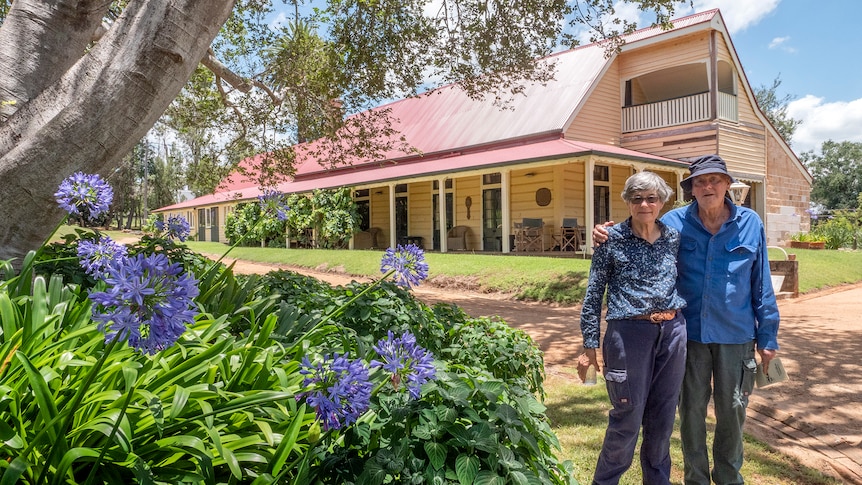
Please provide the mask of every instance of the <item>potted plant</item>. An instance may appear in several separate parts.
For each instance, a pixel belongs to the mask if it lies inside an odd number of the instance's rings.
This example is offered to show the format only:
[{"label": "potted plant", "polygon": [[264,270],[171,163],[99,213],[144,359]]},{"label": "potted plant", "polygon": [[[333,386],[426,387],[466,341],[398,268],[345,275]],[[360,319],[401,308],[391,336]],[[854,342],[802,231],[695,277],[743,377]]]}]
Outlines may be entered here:
[{"label": "potted plant", "polygon": [[809,234],[808,241],[808,249],[825,249],[826,239],[824,236],[817,234]]},{"label": "potted plant", "polygon": [[791,236],[790,243],[790,248],[797,248],[808,249],[809,247],[808,234],[800,232],[801,233],[796,233]]}]

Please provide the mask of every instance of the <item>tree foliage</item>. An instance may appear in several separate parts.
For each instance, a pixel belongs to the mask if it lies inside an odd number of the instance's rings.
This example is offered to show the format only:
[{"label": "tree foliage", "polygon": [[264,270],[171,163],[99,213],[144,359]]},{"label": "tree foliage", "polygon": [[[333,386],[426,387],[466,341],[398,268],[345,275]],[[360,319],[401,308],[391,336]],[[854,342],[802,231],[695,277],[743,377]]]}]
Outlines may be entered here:
[{"label": "tree foliage", "polygon": [[857,199],[862,191],[862,143],[846,141],[840,142],[829,140],[822,143],[820,154],[816,154],[812,151],[803,153],[800,158],[806,165],[814,178],[811,194],[812,201],[823,204],[827,209],[855,209],[857,205]]},{"label": "tree foliage", "polygon": [[755,89],[755,95],[758,105],[763,113],[786,142],[789,144],[796,129],[803,122],[788,116],[787,111],[788,105],[795,97],[788,94],[782,97],[777,93],[781,83],[780,76],[777,76],[770,87],[763,85]]},{"label": "tree foliage", "polygon": [[[160,126],[177,132],[194,173],[217,174],[254,154],[263,153],[254,168],[263,186],[291,176],[297,161],[294,142],[330,135],[307,154],[334,166],[396,150],[411,151],[409,143],[394,132],[386,110],[364,111],[392,98],[417,94],[437,85],[457,82],[472,96],[491,96],[502,104],[527,82],[541,82],[553,76],[553,64],[533,62],[561,46],[574,44],[572,32],[578,25],[596,28],[602,38],[632,30],[636,25],[616,19],[612,4],[603,0],[527,0],[505,1],[464,0],[377,2],[361,0],[327,0],[312,8],[303,0],[286,1],[294,9],[284,28],[272,28],[273,2],[266,0],[144,0],[133,2],[101,0],[0,0],[0,166],[2,200],[23,197],[26,208],[0,208],[6,227],[0,230],[0,259],[18,257],[45,237],[46,228],[63,215],[52,208],[51,195],[60,181],[71,172],[109,173],[162,116]],[[670,0],[628,0],[639,9],[655,12],[655,24],[667,25],[677,3]],[[214,177],[194,179],[196,193],[211,189]],[[45,214],[49,220],[40,225],[26,224],[31,213]]]}]

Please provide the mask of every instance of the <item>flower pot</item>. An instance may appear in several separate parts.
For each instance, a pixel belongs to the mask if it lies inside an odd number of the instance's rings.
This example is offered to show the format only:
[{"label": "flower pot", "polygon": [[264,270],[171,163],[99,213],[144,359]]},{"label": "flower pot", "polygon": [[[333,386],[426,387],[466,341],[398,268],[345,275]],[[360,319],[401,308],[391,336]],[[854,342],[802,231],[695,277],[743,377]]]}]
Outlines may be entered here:
[{"label": "flower pot", "polygon": [[808,243],[808,248],[811,249],[824,249],[825,247],[825,241],[812,241]]},{"label": "flower pot", "polygon": [[808,249],[810,243],[806,241],[797,241],[791,240],[790,243],[790,247],[793,248],[797,248]]}]

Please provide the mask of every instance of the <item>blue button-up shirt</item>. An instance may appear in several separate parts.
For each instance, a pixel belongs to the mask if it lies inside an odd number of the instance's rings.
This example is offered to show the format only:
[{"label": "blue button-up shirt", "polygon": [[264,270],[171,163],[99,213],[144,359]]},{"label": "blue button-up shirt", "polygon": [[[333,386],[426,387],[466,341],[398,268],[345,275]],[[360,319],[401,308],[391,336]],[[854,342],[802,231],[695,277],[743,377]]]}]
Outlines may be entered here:
[{"label": "blue button-up shirt", "polygon": [[756,212],[744,207],[738,207],[726,200],[731,216],[715,235],[709,232],[699,219],[697,201],[688,206],[672,210],[661,218],[662,222],[681,231],[681,241],[678,260],[678,291],[688,304],[683,312],[687,323],[688,339],[703,343],[740,344],[756,340],[758,349],[778,349],[777,335],[779,324],[779,315],[775,295],[772,287],[764,226]]},{"label": "blue button-up shirt", "polygon": [[629,218],[625,222],[609,228],[609,240],[595,250],[592,260],[588,286],[581,312],[581,327],[585,348],[599,348],[601,311],[606,288],[607,292],[607,320],[625,319],[658,311],[683,308],[686,303],[676,290],[677,270],[676,260],[681,237],[677,230],[658,221],[662,235],[652,244],[634,234],[631,229],[631,222]]}]

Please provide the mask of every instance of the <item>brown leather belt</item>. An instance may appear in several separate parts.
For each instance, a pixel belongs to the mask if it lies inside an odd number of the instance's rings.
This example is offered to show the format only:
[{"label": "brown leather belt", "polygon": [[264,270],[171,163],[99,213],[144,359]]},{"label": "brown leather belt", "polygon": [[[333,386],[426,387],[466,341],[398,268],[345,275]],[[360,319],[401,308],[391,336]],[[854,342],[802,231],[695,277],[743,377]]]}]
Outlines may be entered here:
[{"label": "brown leather belt", "polygon": [[664,310],[666,311],[651,312],[653,313],[642,315],[638,315],[630,318],[636,320],[647,320],[653,323],[657,324],[666,321],[673,320],[676,316],[678,310]]}]

